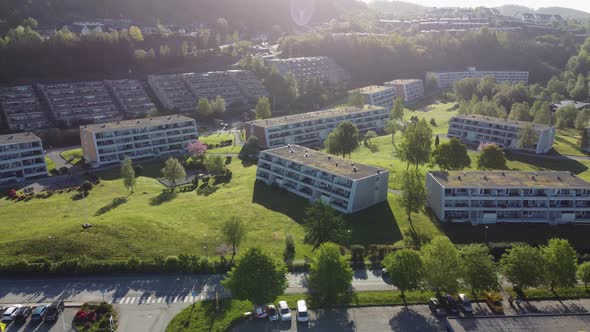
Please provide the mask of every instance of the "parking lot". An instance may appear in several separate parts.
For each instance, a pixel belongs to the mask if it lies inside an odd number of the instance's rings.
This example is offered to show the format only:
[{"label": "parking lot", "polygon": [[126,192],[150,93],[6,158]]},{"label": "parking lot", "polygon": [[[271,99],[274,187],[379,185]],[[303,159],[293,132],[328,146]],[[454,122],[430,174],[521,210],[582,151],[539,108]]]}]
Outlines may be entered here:
[{"label": "parking lot", "polygon": [[73,332],[77,331],[72,327],[72,322],[78,309],[79,308],[66,308],[60,316],[56,322],[50,324],[43,322],[33,322],[30,320],[24,324],[17,324],[13,323],[7,327],[6,332]]}]

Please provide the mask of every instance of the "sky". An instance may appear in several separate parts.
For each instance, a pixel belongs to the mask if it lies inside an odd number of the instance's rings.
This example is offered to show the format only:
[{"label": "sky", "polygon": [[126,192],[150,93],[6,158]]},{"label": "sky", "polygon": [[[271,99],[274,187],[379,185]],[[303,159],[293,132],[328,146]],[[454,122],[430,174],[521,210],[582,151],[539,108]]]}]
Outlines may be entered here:
[{"label": "sky", "polygon": [[509,4],[520,5],[536,9],[543,7],[550,7],[555,6],[571,8],[581,10],[590,13],[590,0],[401,0],[404,1],[432,7],[475,7],[480,6],[491,7],[495,7]]}]

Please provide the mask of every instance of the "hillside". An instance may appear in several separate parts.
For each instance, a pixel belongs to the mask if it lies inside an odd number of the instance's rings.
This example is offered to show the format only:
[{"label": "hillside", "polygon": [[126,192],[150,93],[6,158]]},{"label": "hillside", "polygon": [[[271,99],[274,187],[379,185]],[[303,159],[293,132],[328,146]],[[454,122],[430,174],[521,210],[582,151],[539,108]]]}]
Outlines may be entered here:
[{"label": "hillside", "polygon": [[540,8],[537,10],[523,6],[517,5],[503,5],[505,6],[496,7],[502,15],[512,16],[518,13],[528,13],[551,14],[556,14],[560,15],[565,18],[572,18],[576,19],[585,20],[590,19],[590,13],[574,9],[563,7],[550,7]]},{"label": "hillside", "polygon": [[383,15],[391,16],[395,17],[416,16],[424,15],[431,8],[408,2],[400,1],[389,1],[378,0],[374,1],[370,1],[368,5],[370,9],[372,9]]}]

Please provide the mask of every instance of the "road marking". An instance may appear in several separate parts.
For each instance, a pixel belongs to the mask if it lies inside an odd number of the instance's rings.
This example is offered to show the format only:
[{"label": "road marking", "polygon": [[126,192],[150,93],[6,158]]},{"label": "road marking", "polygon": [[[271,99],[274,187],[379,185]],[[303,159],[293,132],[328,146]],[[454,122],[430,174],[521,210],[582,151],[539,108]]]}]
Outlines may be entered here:
[{"label": "road marking", "polygon": [[189,299],[189,296],[186,296],[184,299],[184,303],[187,303]]},{"label": "road marking", "polygon": [[148,298],[145,303],[150,304],[151,302],[151,296],[149,297]]},{"label": "road marking", "polygon": [[176,303],[179,297],[180,296],[176,296],[173,301],[172,303]]},{"label": "road marking", "polygon": [[127,297],[123,299],[125,300],[120,303],[124,304],[128,304],[131,299],[131,297]]},{"label": "road marking", "polygon": [[161,303],[163,299],[164,298],[158,298],[157,303]]},{"label": "road marking", "polygon": [[136,298],[137,297],[131,297],[129,303],[129,304],[133,304],[135,302]]}]

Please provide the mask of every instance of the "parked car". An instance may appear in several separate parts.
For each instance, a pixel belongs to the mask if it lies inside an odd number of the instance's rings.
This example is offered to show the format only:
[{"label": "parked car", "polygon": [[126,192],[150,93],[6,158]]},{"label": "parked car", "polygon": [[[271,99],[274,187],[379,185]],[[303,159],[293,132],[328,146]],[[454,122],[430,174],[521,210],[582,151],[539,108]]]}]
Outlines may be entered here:
[{"label": "parked car", "polygon": [[268,306],[267,314],[270,321],[275,321],[279,319],[279,313],[275,306],[271,304],[271,305]]},{"label": "parked car", "polygon": [[466,294],[460,293],[462,294],[458,294],[458,296],[457,301],[460,303],[462,311],[466,314],[472,314],[473,312],[473,307],[471,302],[467,296]]},{"label": "parked car", "polygon": [[63,300],[59,300],[52,303],[47,307],[44,319],[47,322],[52,322],[56,321],[59,316],[64,310],[65,306],[64,307],[64,302]]},{"label": "parked car", "polygon": [[291,310],[290,310],[286,301],[279,301],[278,306],[281,319],[281,320],[286,321],[290,321],[292,317]]},{"label": "parked car", "polygon": [[502,297],[498,294],[493,292],[489,292],[487,293],[486,294],[486,302],[487,304],[494,313],[502,314],[505,311],[503,310]]},{"label": "parked car", "polygon": [[306,323],[309,321],[309,317],[305,300],[298,300],[297,303],[297,322]]},{"label": "parked car", "polygon": [[428,302],[428,305],[430,309],[433,314],[440,317],[445,316],[446,316],[446,311],[444,307],[442,306],[437,298],[430,298]]},{"label": "parked car", "polygon": [[254,318],[259,319],[263,319],[268,317],[267,308],[266,306],[256,306],[254,310]]},{"label": "parked car", "polygon": [[460,313],[461,307],[459,303],[450,295],[448,294],[444,294],[441,298],[441,304],[445,307],[448,314],[451,315],[459,315]]},{"label": "parked car", "polygon": [[24,323],[28,320],[31,315],[32,310],[31,309],[31,308],[27,306],[23,306],[17,310],[17,312],[15,316],[15,322],[20,323]]},{"label": "parked car", "polygon": [[1,321],[7,323],[12,322],[15,318],[18,311],[18,310],[23,306],[19,304],[8,307],[3,313]]},{"label": "parked car", "polygon": [[34,321],[38,321],[43,320],[43,319],[45,316],[47,308],[47,305],[39,305],[32,310],[32,315],[31,319]]}]

